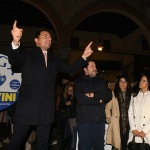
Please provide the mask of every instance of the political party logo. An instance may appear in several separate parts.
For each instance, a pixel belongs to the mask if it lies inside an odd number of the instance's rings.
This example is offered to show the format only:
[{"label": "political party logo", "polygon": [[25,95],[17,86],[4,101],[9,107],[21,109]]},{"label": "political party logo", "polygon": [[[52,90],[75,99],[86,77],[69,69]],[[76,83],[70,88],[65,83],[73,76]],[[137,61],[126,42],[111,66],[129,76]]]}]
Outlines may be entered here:
[{"label": "political party logo", "polygon": [[21,83],[21,73],[15,73],[11,70],[11,66],[8,61],[8,57],[6,55],[0,54],[0,110],[2,110],[7,108],[14,104],[18,99],[19,93],[20,92],[17,92],[20,87]]}]

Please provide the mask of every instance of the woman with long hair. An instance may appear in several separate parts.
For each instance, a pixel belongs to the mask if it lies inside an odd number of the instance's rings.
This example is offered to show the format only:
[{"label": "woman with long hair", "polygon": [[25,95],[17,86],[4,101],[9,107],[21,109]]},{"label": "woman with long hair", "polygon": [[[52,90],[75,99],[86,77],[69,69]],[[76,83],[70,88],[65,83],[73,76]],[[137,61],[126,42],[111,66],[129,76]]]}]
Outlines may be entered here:
[{"label": "woman with long hair", "polygon": [[[142,143],[144,137],[145,142],[149,144],[150,144],[150,90],[150,75],[144,74],[142,74],[141,79],[139,83],[139,91],[138,91],[135,93],[133,95],[131,99],[129,110],[128,112],[129,118],[130,127],[129,138],[128,142],[132,141],[134,135],[135,139],[135,142],[138,143]],[[136,149],[138,150],[138,148]]]},{"label": "woman with long hair", "polygon": [[[69,84],[65,87],[64,91],[61,96],[60,101],[60,126],[62,133],[62,138],[63,136],[62,142],[62,146],[64,147],[68,147],[69,145],[72,150],[75,146],[75,142],[76,142],[74,137],[75,135],[74,130],[73,132],[74,127],[72,127],[72,122],[75,122],[76,124],[76,103],[74,93],[74,88],[72,84]],[[76,125],[77,124],[73,125],[76,126]]]},{"label": "woman with long hair", "polygon": [[131,96],[131,89],[130,84],[128,80],[125,76],[120,76],[116,83],[114,91],[112,100],[108,103],[106,105],[106,110],[105,108],[106,114],[106,120],[108,124],[109,124],[106,138],[106,142],[107,144],[111,144],[113,147],[118,149],[119,150],[125,150],[127,149],[127,145],[129,130],[129,129],[128,110],[130,102]]}]

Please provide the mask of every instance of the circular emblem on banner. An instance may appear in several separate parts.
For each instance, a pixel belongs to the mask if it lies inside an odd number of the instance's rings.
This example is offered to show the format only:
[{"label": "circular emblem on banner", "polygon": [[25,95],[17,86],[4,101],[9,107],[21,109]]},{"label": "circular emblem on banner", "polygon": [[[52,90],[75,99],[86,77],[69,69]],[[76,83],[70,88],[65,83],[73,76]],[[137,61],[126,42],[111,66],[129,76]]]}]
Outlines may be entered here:
[{"label": "circular emblem on banner", "polygon": [[15,79],[10,82],[10,86],[13,90],[17,90],[20,86],[20,82],[17,80]]}]

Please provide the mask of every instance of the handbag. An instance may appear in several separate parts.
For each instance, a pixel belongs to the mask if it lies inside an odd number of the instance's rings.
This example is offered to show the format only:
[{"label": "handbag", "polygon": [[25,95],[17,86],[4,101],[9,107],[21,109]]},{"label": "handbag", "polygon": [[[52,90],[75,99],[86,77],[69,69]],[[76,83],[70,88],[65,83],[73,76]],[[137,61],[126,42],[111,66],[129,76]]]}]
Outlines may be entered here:
[{"label": "handbag", "polygon": [[135,137],[134,135],[132,141],[128,143],[128,150],[150,150],[150,145],[147,143],[145,143],[144,137],[142,143],[136,143],[135,141]]}]

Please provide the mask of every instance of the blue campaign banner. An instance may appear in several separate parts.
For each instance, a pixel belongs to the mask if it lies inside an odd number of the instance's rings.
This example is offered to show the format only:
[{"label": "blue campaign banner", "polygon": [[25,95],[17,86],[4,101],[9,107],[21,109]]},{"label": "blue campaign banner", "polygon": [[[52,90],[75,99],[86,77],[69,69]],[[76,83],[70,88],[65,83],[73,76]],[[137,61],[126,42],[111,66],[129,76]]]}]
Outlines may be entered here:
[{"label": "blue campaign banner", "polygon": [[7,108],[14,104],[18,99],[18,94],[19,96],[18,89],[20,88],[21,82],[21,73],[15,73],[11,70],[11,66],[8,61],[8,57],[6,55],[0,54],[0,110],[6,109]]}]

